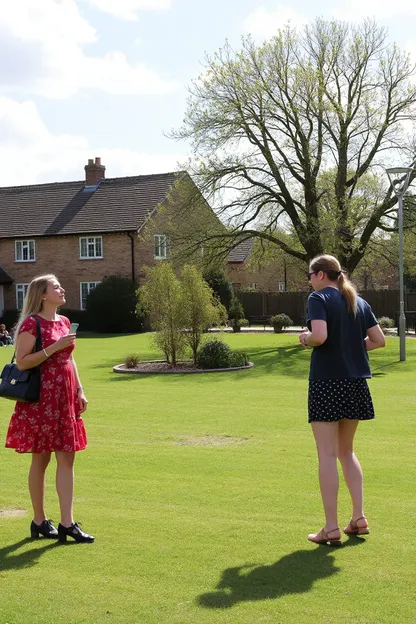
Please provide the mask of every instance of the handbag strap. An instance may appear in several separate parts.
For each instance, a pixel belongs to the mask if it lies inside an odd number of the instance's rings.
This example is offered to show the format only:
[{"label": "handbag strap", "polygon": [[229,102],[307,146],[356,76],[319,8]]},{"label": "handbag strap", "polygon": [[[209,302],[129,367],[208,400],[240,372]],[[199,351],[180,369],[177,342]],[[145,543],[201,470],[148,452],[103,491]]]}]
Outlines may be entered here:
[{"label": "handbag strap", "polygon": [[[36,340],[33,352],[37,352],[42,350],[41,330],[39,321],[36,315],[32,315],[32,317],[35,321],[37,327]],[[14,363],[16,354],[16,350],[15,350],[12,357],[11,361],[12,365]]]}]

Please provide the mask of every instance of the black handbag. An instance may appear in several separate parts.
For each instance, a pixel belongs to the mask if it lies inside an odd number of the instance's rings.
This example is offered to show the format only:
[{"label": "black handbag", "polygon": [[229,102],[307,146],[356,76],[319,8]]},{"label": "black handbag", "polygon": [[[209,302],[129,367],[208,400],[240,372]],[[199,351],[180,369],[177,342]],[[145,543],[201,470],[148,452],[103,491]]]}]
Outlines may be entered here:
[{"label": "black handbag", "polygon": [[[20,371],[14,362],[15,358],[15,352],[10,363],[5,366],[1,374],[0,393],[0,398],[4,398],[21,402],[35,402],[39,401],[40,395],[40,366]],[[41,351],[42,347],[40,323],[36,316],[33,316],[37,326],[37,334],[34,352]]]}]

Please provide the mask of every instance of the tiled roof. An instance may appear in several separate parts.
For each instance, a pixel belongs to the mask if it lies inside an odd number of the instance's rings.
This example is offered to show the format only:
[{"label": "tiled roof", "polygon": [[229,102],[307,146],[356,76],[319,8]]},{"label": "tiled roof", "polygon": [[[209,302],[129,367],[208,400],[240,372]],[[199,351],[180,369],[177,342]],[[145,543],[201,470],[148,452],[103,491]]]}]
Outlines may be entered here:
[{"label": "tiled roof", "polygon": [[249,255],[253,247],[254,242],[255,241],[251,238],[240,243],[233,249],[229,252],[228,257],[228,262],[235,263],[241,263],[245,261]]},{"label": "tiled roof", "polygon": [[100,232],[132,231],[139,229],[158,204],[164,201],[169,189],[174,183],[176,176],[183,174],[166,173],[162,174],[103,179],[95,190],[85,190],[85,181],[44,184],[18,187],[0,188],[0,238],[77,234]]},{"label": "tiled roof", "polygon": [[13,280],[8,274],[5,270],[0,267],[0,283],[1,285],[6,284],[10,284],[14,281]]}]

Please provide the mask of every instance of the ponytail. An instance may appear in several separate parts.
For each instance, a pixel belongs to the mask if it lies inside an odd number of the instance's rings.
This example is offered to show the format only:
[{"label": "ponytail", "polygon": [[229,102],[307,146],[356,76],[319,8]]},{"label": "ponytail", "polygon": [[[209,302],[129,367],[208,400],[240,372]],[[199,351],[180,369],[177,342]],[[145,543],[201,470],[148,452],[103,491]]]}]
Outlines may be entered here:
[{"label": "ponytail", "polygon": [[341,272],[338,278],[338,283],[341,294],[345,300],[347,304],[348,312],[356,316],[357,310],[357,293],[356,289],[354,285],[342,271]]}]

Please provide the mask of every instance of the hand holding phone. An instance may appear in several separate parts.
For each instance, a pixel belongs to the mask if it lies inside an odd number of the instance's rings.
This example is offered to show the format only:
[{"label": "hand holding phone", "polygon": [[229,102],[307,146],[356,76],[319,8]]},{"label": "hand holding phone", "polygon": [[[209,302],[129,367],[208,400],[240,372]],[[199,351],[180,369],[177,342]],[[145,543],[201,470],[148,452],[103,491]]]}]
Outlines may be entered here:
[{"label": "hand holding phone", "polygon": [[69,333],[76,333],[79,326],[79,323],[71,323]]}]

